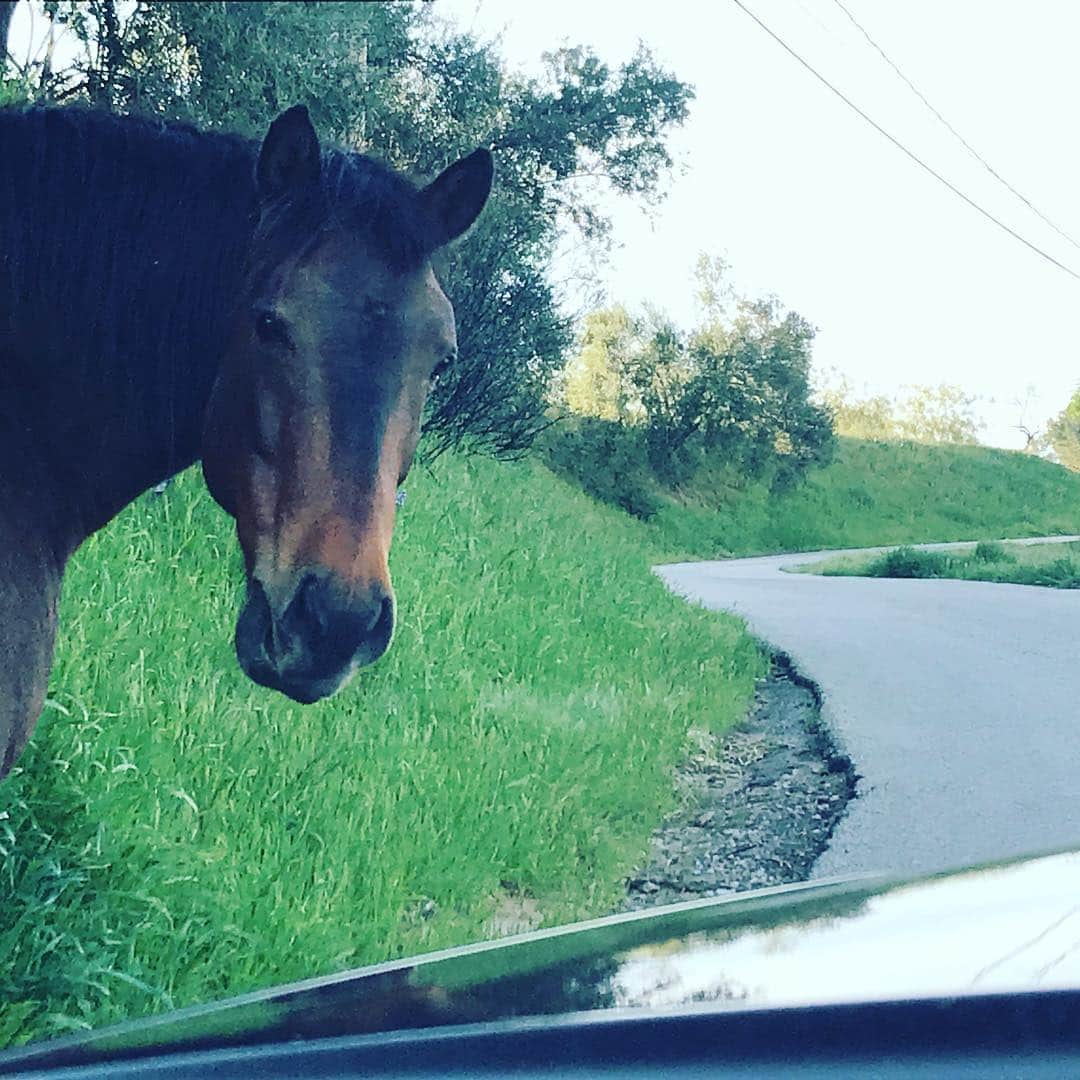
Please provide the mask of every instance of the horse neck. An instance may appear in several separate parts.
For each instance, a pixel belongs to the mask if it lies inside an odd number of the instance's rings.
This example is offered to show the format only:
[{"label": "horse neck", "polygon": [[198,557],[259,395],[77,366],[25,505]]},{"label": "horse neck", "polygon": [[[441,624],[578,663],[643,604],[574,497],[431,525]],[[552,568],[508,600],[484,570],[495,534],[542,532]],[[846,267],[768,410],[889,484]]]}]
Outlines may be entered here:
[{"label": "horse neck", "polygon": [[[0,121],[0,140],[14,146],[0,165],[0,252],[10,272],[0,278],[0,436],[10,466],[0,465],[8,482],[48,509],[55,546],[66,554],[147,488],[198,458],[203,415],[225,346],[253,227],[252,146],[236,140],[86,114],[48,125],[54,114],[25,114],[24,147]],[[14,209],[2,209],[6,184],[24,192],[43,191],[50,196],[17,200]]]}]

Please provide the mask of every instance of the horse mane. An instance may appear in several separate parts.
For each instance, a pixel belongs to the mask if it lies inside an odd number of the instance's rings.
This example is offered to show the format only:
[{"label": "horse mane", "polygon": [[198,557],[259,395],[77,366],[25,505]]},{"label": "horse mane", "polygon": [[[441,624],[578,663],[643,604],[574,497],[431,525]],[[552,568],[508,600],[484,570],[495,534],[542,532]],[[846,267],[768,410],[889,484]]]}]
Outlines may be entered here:
[{"label": "horse mane", "polygon": [[[154,472],[165,476],[197,459],[203,411],[224,349],[259,213],[253,173],[258,144],[241,137],[148,118],[121,116],[78,107],[52,108],[0,107],[0,397],[19,402],[20,416],[0,402],[0,430],[30,418],[47,447],[53,474],[80,478],[99,450],[101,458],[152,456]],[[365,232],[389,265],[399,271],[418,265],[431,249],[432,230],[414,184],[380,163],[352,152],[325,150],[320,217],[308,223],[318,231],[340,224]]]}]

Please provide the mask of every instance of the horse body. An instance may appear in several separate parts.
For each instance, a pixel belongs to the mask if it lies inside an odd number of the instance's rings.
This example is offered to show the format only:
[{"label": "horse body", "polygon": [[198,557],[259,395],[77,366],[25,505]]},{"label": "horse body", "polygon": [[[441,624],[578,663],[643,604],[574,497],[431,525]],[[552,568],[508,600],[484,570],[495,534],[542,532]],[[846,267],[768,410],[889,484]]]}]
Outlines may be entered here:
[{"label": "horse body", "polygon": [[392,593],[386,568],[396,482],[407,472],[431,375],[452,348],[453,314],[430,272],[430,252],[472,223],[490,188],[490,157],[478,151],[423,190],[361,155],[321,150],[304,109],[283,113],[261,145],[231,136],[84,110],[0,109],[0,778],[9,770],[40,712],[51,659],[59,588],[66,560],[82,541],[148,487],[202,458],[213,495],[236,519],[248,577],[248,600],[237,627],[237,656],[252,678],[305,701],[326,695],[387,646],[392,625]]}]

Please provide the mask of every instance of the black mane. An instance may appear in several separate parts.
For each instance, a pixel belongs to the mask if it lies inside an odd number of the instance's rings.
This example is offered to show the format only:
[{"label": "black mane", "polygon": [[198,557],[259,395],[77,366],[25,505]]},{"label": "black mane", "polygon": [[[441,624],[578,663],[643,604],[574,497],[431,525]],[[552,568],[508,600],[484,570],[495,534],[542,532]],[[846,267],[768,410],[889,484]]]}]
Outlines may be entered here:
[{"label": "black mane", "polygon": [[[254,173],[257,144],[233,135],[200,131],[189,126],[73,108],[30,108],[0,108],[0,455],[0,481],[33,487],[45,478],[89,494],[101,490],[107,478],[128,469],[137,490],[99,496],[86,512],[88,526],[95,529],[144,487],[197,459],[203,411],[224,350],[258,218]],[[364,232],[393,269],[404,270],[419,264],[431,249],[431,228],[414,185],[379,163],[356,154],[333,150],[324,153],[321,211],[308,225],[318,230],[341,224]],[[9,463],[31,454],[40,465],[34,473],[12,477]]]}]

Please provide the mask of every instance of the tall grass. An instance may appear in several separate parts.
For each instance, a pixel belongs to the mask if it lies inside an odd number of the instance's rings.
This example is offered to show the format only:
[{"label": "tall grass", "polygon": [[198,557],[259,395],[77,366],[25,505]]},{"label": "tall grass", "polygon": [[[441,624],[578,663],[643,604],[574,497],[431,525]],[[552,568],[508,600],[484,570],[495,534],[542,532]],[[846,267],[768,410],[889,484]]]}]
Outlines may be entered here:
[{"label": "tall grass", "polygon": [[721,729],[742,715],[762,661],[738,621],[689,607],[668,593],[647,567],[645,526],[592,501],[536,465],[446,459],[411,480],[392,559],[401,615],[396,640],[389,655],[329,702],[302,708],[245,680],[230,650],[241,576],[230,521],[213,506],[196,475],[187,475],[160,497],[146,496],[79,552],[65,582],[61,635],[49,704],[29,752],[0,794],[0,1045],[126,1018],[271,983],[484,937],[497,930],[499,911],[525,900],[550,923],[608,911],[618,904],[625,877],[646,853],[650,831],[673,801],[672,769],[685,750],[690,724]]}]

